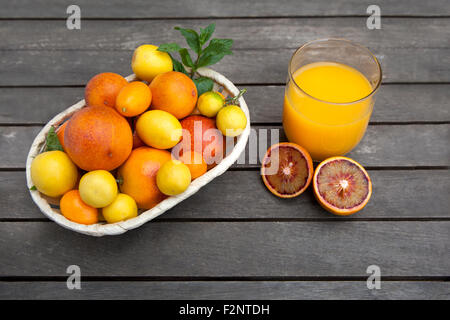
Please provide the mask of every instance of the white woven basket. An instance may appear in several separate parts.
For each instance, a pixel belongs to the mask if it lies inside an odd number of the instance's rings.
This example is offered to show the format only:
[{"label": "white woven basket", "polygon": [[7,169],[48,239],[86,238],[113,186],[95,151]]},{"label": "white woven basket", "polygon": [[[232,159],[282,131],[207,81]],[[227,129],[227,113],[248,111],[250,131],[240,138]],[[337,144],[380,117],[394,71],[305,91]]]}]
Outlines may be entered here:
[{"label": "white woven basket", "polygon": [[[59,211],[58,202],[43,195],[36,190],[30,190],[31,195],[33,200],[44,214],[49,218],[65,228],[81,233],[93,236],[117,235],[138,227],[162,214],[195,193],[202,187],[227,170],[239,157],[244,150],[250,133],[250,117],[248,108],[243,97],[240,97],[239,104],[247,118],[247,125],[244,131],[238,138],[233,150],[216,166],[192,182],[186,191],[179,195],[167,198],[151,209],[140,213],[137,217],[124,221],[112,224],[100,223],[89,225],[78,224],[65,218]],[[33,158],[41,152],[45,143],[46,137],[51,127],[58,127],[64,120],[69,118],[78,110],[85,106],[85,101],[82,100],[57,115],[46,124],[33,141],[27,158],[26,169],[27,185],[29,189],[33,186],[31,179],[30,169]],[[214,90],[219,90],[221,87],[225,96],[228,94],[234,96],[238,94],[239,90],[234,86],[232,82],[219,73],[207,68],[198,69],[198,73],[202,76],[210,78],[215,82]],[[129,81],[137,80],[135,75],[133,74],[125,78]]]}]

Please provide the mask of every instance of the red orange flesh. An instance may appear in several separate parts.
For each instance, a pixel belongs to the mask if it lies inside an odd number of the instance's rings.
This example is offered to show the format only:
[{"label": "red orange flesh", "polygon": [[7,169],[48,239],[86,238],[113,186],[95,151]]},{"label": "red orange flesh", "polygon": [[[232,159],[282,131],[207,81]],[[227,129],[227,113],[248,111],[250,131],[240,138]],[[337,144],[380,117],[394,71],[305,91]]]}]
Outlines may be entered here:
[{"label": "red orange flesh", "polygon": [[306,190],[312,180],[313,172],[313,167],[312,160],[308,152],[302,147],[293,143],[281,143],[273,145],[269,148],[262,162],[261,173],[263,181],[266,186],[273,194],[283,198],[292,198],[298,196]]},{"label": "red orange flesh", "polygon": [[320,163],[316,169],[313,179],[313,183],[314,193],[321,206],[333,214],[342,215],[349,215],[360,211],[368,202],[371,196],[372,190],[372,185],[371,180],[367,172],[358,162],[346,157],[335,157],[329,158]]}]

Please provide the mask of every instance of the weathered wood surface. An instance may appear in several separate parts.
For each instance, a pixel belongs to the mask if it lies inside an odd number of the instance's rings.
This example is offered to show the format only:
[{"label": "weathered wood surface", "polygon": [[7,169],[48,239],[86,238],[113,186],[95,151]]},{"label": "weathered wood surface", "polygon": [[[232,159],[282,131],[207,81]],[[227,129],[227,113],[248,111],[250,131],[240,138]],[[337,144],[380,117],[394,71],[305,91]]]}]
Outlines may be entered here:
[{"label": "weathered wood surface", "polygon": [[[217,20],[214,37],[234,39],[233,48],[237,50],[274,49],[296,49],[304,43],[316,39],[342,36],[370,47],[375,54],[382,55],[385,48],[448,48],[448,42],[444,39],[450,39],[450,19],[413,18],[409,19],[383,18],[382,30],[369,30],[366,26],[366,18],[330,18],[316,19],[310,18],[278,19],[258,19],[231,19]],[[185,42],[179,31],[174,30],[174,26],[196,29],[203,28],[212,22],[200,19],[176,20],[139,20],[135,21],[123,20],[101,20],[83,21],[81,30],[68,30],[64,20],[52,21],[25,21],[21,20],[3,21],[0,26],[0,34],[14,34],[14,37],[6,37],[0,44],[0,50],[77,50],[106,51],[133,50],[140,45],[146,43],[157,44],[176,41],[181,44]]]},{"label": "weathered wood surface", "polygon": [[334,299],[377,299],[384,300],[389,299],[438,300],[449,299],[450,287],[449,282],[411,281],[382,281],[381,290],[368,290],[366,281],[197,281],[193,282],[185,281],[139,281],[135,282],[119,281],[82,281],[80,290],[68,290],[65,281],[57,282],[44,282],[40,281],[26,282],[0,282],[0,299],[139,299],[160,299],[165,300],[188,299],[224,299],[229,300],[288,299],[299,300]]},{"label": "weathered wood surface", "polygon": [[66,276],[67,265],[78,264],[84,276],[187,277],[295,277],[354,276],[367,277],[366,268],[374,263],[380,267],[383,276],[410,277],[448,277],[450,268],[448,254],[450,247],[450,221],[354,222],[327,221],[323,222],[160,222],[148,223],[137,229],[119,236],[95,238],[68,231],[53,223],[43,222],[4,222],[0,224],[0,251],[5,258],[0,265],[0,276]]},{"label": "weathered wood surface", "polygon": [[[449,148],[450,124],[426,125],[375,125],[369,126],[363,139],[357,147],[349,155],[367,167],[386,166],[406,167],[417,166],[450,166]],[[41,127],[31,126],[6,126],[0,128],[0,145],[5,152],[0,152],[0,168],[24,168],[27,155],[31,144]],[[287,141],[280,126],[265,127],[253,126],[246,152],[242,154],[241,160],[245,158],[245,162],[234,165],[240,167],[259,167],[259,162],[252,161],[259,158],[253,151],[254,158],[249,157],[249,145],[257,146],[262,157],[269,146],[277,141],[271,140],[271,130],[278,134],[280,141]],[[265,137],[261,134],[266,131],[267,143],[264,145]]]},{"label": "weathered wood surface", "polygon": [[[0,57],[0,69],[2,73],[0,80],[0,86],[60,86],[85,85],[88,80],[96,74],[107,71],[127,75],[131,73],[130,59],[133,51],[105,51],[65,50],[50,51],[40,50],[10,51],[5,49]],[[375,52],[379,55],[384,74],[383,79],[384,83],[401,82],[450,82],[450,48],[394,48],[388,47],[379,52]],[[225,57],[214,69],[229,78],[237,85],[246,84],[281,84],[286,82],[288,62],[294,51],[293,49],[256,49],[254,50],[235,50],[234,55]]]},{"label": "weathered wood surface", "polygon": [[[156,1],[136,0],[127,1],[126,6],[122,1],[114,0],[105,3],[86,0],[79,0],[75,3],[81,8],[82,17],[87,18],[156,18],[160,19],[176,17],[244,17],[299,16],[367,15],[366,11],[369,4],[358,0],[332,1],[317,1],[263,0],[253,1],[231,0],[226,1],[218,0],[186,0],[182,2],[175,0]],[[66,0],[62,1],[54,0],[21,0],[9,1],[3,0],[0,18],[67,18],[66,9],[73,1]],[[448,14],[444,9],[447,2],[443,0],[436,0],[427,2],[416,0],[412,1],[406,0],[394,1],[380,0],[375,3],[380,6],[382,15],[408,16],[412,15],[431,16],[440,16]]]},{"label": "weathered wood surface", "polygon": [[[450,99],[450,85],[446,84],[405,85],[401,84],[383,85],[377,95],[376,102],[371,119],[371,123],[424,122],[437,122],[450,121],[450,109],[447,104]],[[61,111],[83,98],[84,92],[84,87],[56,87],[22,88],[0,88],[0,124],[44,124]],[[281,111],[284,95],[284,85],[272,86],[256,85],[258,86],[248,86],[245,98],[250,110],[252,123],[281,123],[282,119]]]},{"label": "weathered wood surface", "polygon": [[[261,0],[256,2],[211,0],[161,1],[129,0],[125,6],[116,0],[105,3],[81,0],[82,31],[69,31],[66,27],[66,8],[73,2],[50,0],[0,0],[0,34],[4,35],[0,44],[0,236],[0,298],[66,298],[253,299],[449,299],[449,229],[450,153],[449,138],[450,28],[448,1],[378,1],[382,16],[382,30],[366,29],[367,3],[355,0],[337,2],[323,1]],[[216,37],[233,37],[235,53],[213,67],[241,87],[248,87],[247,99],[255,129],[280,129],[282,103],[288,62],[295,48],[309,40],[328,37],[344,37],[368,46],[382,62],[384,78],[367,134],[357,149],[348,155],[368,168],[374,184],[373,198],[362,212],[346,218],[332,216],[319,207],[310,190],[297,199],[283,200],[270,194],[261,182],[257,163],[237,165],[192,197],[154,221],[121,236],[97,239],[70,232],[45,219],[33,203],[25,186],[24,162],[31,142],[42,126],[53,116],[82,98],[84,85],[95,74],[108,71],[129,75],[132,50],[139,44],[183,41],[173,26],[197,28],[216,21]],[[80,265],[83,276],[99,278],[83,281],[81,292],[70,291],[65,288],[66,267],[72,264]],[[372,264],[380,265],[383,277],[382,290],[368,290],[366,286],[366,267]]]},{"label": "weathered wood surface", "polygon": [[[345,218],[335,216],[323,210],[314,198],[311,188],[300,197],[291,200],[277,198],[266,189],[262,182],[259,171],[236,171],[232,170],[225,173],[203,188],[196,194],[157,219],[166,221],[185,220],[206,220],[213,221],[219,219],[231,220],[262,219],[281,220],[285,219],[300,220],[320,220],[399,219],[450,219],[450,200],[448,196],[450,192],[450,175],[448,170],[415,170],[411,171],[401,170],[369,170],[374,188],[372,198],[364,210],[356,214]],[[0,210],[0,221],[11,221],[25,219],[46,219],[33,202],[26,187],[25,175],[23,171],[16,172],[0,172],[0,204],[0,208],[8,208],[8,210]]]},{"label": "weathered wood surface", "polygon": [[[295,48],[309,40],[345,34],[349,38],[370,47],[379,58],[384,70],[384,82],[450,82],[450,58],[449,49],[444,40],[450,38],[450,23],[448,19],[430,19],[426,18],[400,19],[387,18],[382,30],[367,30],[364,18],[325,18],[323,19],[265,19],[263,26],[260,19],[218,20],[217,36],[226,36],[233,34],[235,53],[233,57],[226,57],[222,63],[217,66],[218,71],[225,74],[236,83],[281,83],[285,81],[288,61]],[[130,74],[129,61],[133,50],[138,45],[144,43],[159,43],[181,38],[171,26],[178,25],[196,27],[205,25],[205,20],[135,21],[85,21],[82,31],[72,31],[67,29],[64,21],[47,21],[4,21],[0,28],[1,33],[18,35],[14,37],[8,37],[0,45],[0,49],[4,50],[0,59],[0,66],[4,74],[0,82],[1,86],[72,85],[83,85],[92,75],[107,70],[125,74]]]}]

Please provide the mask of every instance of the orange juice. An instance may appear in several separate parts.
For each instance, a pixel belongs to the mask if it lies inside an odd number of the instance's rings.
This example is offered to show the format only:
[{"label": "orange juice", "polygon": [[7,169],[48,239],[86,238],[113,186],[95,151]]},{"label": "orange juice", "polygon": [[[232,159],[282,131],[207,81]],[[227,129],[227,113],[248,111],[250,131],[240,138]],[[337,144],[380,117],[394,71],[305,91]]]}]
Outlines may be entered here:
[{"label": "orange juice", "polygon": [[373,108],[373,97],[365,98],[370,95],[373,89],[370,83],[362,73],[347,65],[331,62],[314,62],[301,67],[292,74],[292,78],[286,87],[283,116],[283,126],[288,139],[306,148],[314,160],[322,160],[331,156],[344,155],[356,146],[364,135]]}]

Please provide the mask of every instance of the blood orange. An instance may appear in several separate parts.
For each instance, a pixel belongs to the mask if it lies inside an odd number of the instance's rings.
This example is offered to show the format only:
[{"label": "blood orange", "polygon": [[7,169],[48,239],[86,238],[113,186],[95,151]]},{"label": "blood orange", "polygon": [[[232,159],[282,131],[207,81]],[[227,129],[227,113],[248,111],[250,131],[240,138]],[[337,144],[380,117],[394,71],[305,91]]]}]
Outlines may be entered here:
[{"label": "blood orange", "polygon": [[314,193],[321,206],[333,214],[342,215],[349,215],[357,212],[363,208],[368,202],[371,196],[372,190],[371,180],[367,172],[358,162],[346,157],[339,156],[328,158],[319,164],[314,173],[313,182]]},{"label": "blood orange", "polygon": [[302,147],[293,143],[281,143],[273,145],[269,148],[262,162],[261,173],[263,181],[267,188],[274,194],[283,198],[292,198],[297,196],[304,192],[309,185],[313,175],[313,167],[312,160],[308,152]]}]

